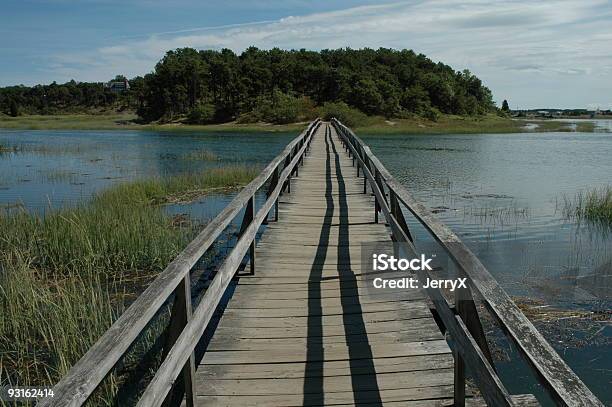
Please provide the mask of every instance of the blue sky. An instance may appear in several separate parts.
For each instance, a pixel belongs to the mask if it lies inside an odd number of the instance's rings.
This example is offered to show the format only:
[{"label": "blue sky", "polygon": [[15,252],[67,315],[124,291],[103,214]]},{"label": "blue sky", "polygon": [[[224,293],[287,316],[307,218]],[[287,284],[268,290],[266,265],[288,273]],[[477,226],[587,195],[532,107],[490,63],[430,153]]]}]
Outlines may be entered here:
[{"label": "blue sky", "polygon": [[230,48],[238,52],[249,46],[318,49],[344,47],[374,47],[409,48],[461,70],[467,68],[480,77],[492,90],[497,102],[507,97],[512,108],[558,107],[562,108],[591,107],[612,108],[612,3],[607,0],[554,0],[546,1],[448,0],[381,2],[366,1],[236,0],[215,1],[169,0],[3,0],[0,9],[0,85],[64,82],[68,80],[99,81],[108,80],[116,74],[124,74],[129,77],[150,72],[166,50],[184,46],[199,48]]}]

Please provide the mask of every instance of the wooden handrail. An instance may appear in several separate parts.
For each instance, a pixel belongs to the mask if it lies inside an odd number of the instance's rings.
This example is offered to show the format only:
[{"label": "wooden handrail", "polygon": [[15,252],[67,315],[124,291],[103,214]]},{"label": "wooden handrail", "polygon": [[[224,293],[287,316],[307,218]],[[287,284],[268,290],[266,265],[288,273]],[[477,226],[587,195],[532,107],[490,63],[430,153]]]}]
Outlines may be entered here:
[{"label": "wooden handrail", "polygon": [[[353,155],[366,170],[364,157],[380,176],[384,185],[388,188],[390,197],[394,197],[405,206],[441,245],[468,280],[470,289],[478,294],[489,311],[496,319],[504,332],[517,347],[547,391],[559,406],[604,406],[601,402],[568,366],[516,305],[479,260],[448,227],[438,220],[425,206],[414,199],[404,186],[393,178],[384,166],[364,143],[347,127],[334,118],[332,123],[340,135],[346,140],[346,144],[353,150]],[[451,316],[444,309],[443,305],[439,311],[444,320],[451,322],[448,328],[451,332],[467,322],[457,318],[459,325],[450,321]],[[473,341],[470,328],[466,331],[462,329],[463,333],[455,331],[454,336],[466,334],[467,343]],[[379,206],[386,206],[381,197],[382,193],[374,193]],[[379,189],[372,181],[369,168],[366,172],[372,189]],[[437,307],[441,305],[441,296],[433,299]],[[479,357],[483,367],[488,369],[485,362]],[[427,290],[430,297],[438,295]],[[466,355],[467,349],[458,350]],[[404,241],[412,240],[406,235]],[[461,341],[454,346],[461,347]],[[482,353],[483,349],[475,350]]]},{"label": "wooden handrail", "polygon": [[[188,282],[191,269],[251,199],[266,183],[280,166],[284,169],[291,163],[297,151],[303,151],[314,132],[320,123],[320,119],[316,119],[299,135],[286,146],[284,150],[269,163],[258,176],[239,192],[234,198],[160,274],[85,354],[53,388],[54,397],[43,399],[37,404],[42,407],[53,406],[82,406],[117,363],[125,354],[129,348],[172,295],[182,296]],[[276,185],[275,191],[287,181],[286,179]],[[248,233],[249,228],[239,241],[244,241],[243,237]],[[191,306],[189,297],[186,301]]]}]

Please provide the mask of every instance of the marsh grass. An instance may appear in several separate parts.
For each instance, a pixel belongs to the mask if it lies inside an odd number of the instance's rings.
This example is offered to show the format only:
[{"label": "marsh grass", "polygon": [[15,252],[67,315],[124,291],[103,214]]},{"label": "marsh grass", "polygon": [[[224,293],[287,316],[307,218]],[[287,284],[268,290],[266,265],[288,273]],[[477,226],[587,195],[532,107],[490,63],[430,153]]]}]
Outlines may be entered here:
[{"label": "marsh grass", "polygon": [[[239,186],[247,182],[255,175],[255,169],[244,167],[214,169],[198,174],[138,181],[115,186],[96,195],[88,202],[75,207],[49,211],[44,217],[23,210],[0,213],[0,337],[0,385],[50,386],[57,382],[101,335],[144,288],[182,249],[195,235],[199,227],[190,223],[177,225],[159,204],[186,193],[203,192],[210,188]],[[124,378],[113,373],[95,395],[94,405],[112,405],[119,385]],[[160,324],[142,338],[138,350],[147,349],[163,329]],[[136,356],[123,363],[136,364]]]},{"label": "marsh grass", "polygon": [[131,113],[119,114],[76,114],[54,115],[25,115],[16,117],[0,116],[0,128],[15,129],[30,129],[34,130],[65,129],[69,130],[94,129],[107,129],[136,128],[139,126],[133,123],[137,116]]},{"label": "marsh grass", "polygon": [[186,160],[197,161],[218,161],[218,156],[214,152],[203,149],[199,149],[201,150],[196,150],[189,153],[182,155],[182,159]]},{"label": "marsh grass", "polygon": [[0,143],[0,154],[7,153],[9,153],[14,152],[14,148],[12,146],[8,146]]},{"label": "marsh grass", "polygon": [[612,226],[612,186],[606,186],[604,187],[578,192],[573,198],[564,196],[563,213],[567,218],[574,218],[580,220],[584,219],[596,223],[610,225]]},{"label": "marsh grass", "polygon": [[[184,132],[197,132],[208,131],[212,132],[245,133],[295,132],[303,130],[308,123],[302,122],[278,125],[267,123],[256,123],[242,124],[235,121],[226,123],[202,125],[176,123],[156,124],[138,124],[137,116],[130,113],[125,114],[71,115],[39,115],[12,117],[0,116],[0,128],[17,129],[40,129],[51,130],[55,129],[82,130],[138,130]],[[405,118],[389,119],[379,116],[366,116],[356,124],[355,130],[359,134],[464,134],[477,133],[518,133],[525,132],[525,126],[529,123],[539,124],[533,131],[538,132],[560,132],[574,131],[568,123],[550,120],[511,119],[493,114],[478,116],[462,116],[441,114],[437,120],[433,121],[417,116]],[[576,131],[595,132],[594,126],[585,122],[577,124]]]},{"label": "marsh grass", "polygon": [[74,183],[78,182],[79,178],[78,174],[73,172],[61,169],[54,169],[56,170],[51,170],[44,172],[44,176],[47,181],[54,183]]},{"label": "marsh grass", "polygon": [[189,202],[201,195],[211,191],[229,189],[244,185],[254,178],[260,172],[256,166],[226,166],[207,170],[202,173],[189,173],[166,178],[152,178],[121,184],[101,194],[96,198],[112,202],[123,200],[133,204],[152,204],[156,205],[168,203],[174,203]]}]

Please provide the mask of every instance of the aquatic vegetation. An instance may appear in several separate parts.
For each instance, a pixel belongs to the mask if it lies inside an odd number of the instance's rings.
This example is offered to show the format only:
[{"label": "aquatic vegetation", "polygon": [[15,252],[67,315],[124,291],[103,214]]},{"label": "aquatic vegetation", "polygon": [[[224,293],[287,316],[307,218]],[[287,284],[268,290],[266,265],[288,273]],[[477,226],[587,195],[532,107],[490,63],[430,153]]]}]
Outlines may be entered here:
[{"label": "aquatic vegetation", "polygon": [[50,182],[55,182],[76,183],[78,180],[78,174],[73,172],[61,169],[57,169],[48,171],[44,175],[45,179]]},{"label": "aquatic vegetation", "polygon": [[585,191],[580,191],[572,198],[564,196],[563,214],[568,218],[585,219],[592,222],[607,224],[612,225],[612,186],[601,187]]},{"label": "aquatic vegetation", "polygon": [[[524,314],[549,341],[555,348],[564,350],[598,346],[610,346],[612,340],[604,331],[609,324],[611,314],[604,304],[587,309],[569,309],[560,307],[547,303],[541,299],[515,296],[511,298]],[[495,321],[481,304],[479,314],[486,331],[492,333],[486,337],[495,361],[508,361],[517,356],[510,346],[505,336],[498,328]]]},{"label": "aquatic vegetation", "polygon": [[14,151],[14,149],[13,147],[2,144],[0,144],[0,154],[5,153],[9,153]]},{"label": "aquatic vegetation", "polygon": [[180,157],[185,160],[206,161],[217,161],[218,159],[217,155],[211,151],[204,149],[199,149],[201,150],[196,150],[186,154]]},{"label": "aquatic vegetation", "polygon": [[201,173],[189,173],[166,178],[162,177],[149,178],[119,185],[98,195],[95,199],[111,201],[127,202],[131,204],[156,204],[189,202],[201,195],[214,190],[221,190],[244,185],[254,178],[258,173],[258,168],[250,166],[226,166],[207,170]]},{"label": "aquatic vegetation", "polygon": [[[0,383],[18,383],[22,385],[46,385],[56,382],[104,332],[155,275],[162,270],[197,233],[199,226],[189,222],[178,222],[159,205],[173,196],[180,196],[184,193],[202,192],[209,188],[236,186],[249,181],[254,175],[254,170],[246,167],[232,167],[212,170],[198,174],[138,181],[118,185],[97,194],[88,202],[75,207],[49,211],[43,216],[22,210],[0,213],[0,306]],[[99,405],[112,404],[112,399],[122,378],[113,374],[100,391]],[[164,328],[163,321],[138,345],[143,349],[151,347]]]}]

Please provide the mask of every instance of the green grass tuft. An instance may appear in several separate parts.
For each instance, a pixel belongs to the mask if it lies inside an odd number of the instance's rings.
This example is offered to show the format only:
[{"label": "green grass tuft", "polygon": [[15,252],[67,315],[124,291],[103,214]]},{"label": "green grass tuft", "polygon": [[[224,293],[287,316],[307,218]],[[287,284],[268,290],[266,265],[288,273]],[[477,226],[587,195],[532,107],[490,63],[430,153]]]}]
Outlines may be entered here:
[{"label": "green grass tuft", "polygon": [[598,188],[577,193],[573,199],[564,197],[564,206],[563,211],[566,216],[571,218],[584,219],[594,222],[612,225],[612,186],[605,186],[607,187]]}]

